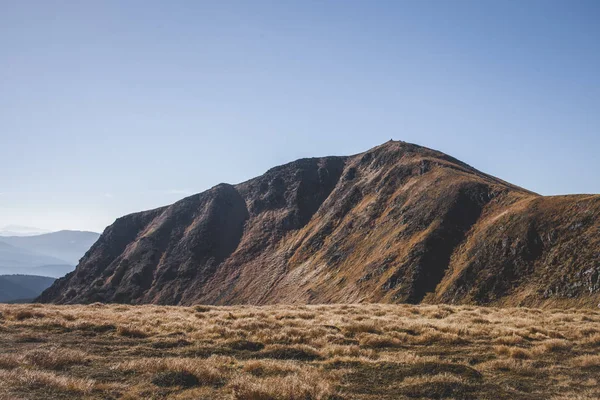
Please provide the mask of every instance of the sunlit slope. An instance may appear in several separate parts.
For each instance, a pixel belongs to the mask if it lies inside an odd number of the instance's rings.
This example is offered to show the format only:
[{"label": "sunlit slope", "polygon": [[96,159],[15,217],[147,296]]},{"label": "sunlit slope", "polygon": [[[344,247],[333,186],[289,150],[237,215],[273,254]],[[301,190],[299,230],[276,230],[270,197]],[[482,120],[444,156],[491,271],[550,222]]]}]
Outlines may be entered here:
[{"label": "sunlit slope", "polygon": [[600,269],[598,234],[600,203],[599,196],[543,197],[481,172],[441,152],[402,142],[389,142],[356,156],[303,159],[272,169],[258,178],[236,185],[223,184],[163,208],[122,217],[108,228],[75,270],[44,293],[40,301],[66,303],[113,302],[171,304],[229,304],[314,303],[371,301],[419,303],[423,301],[469,303],[596,305],[599,299],[598,277]]}]

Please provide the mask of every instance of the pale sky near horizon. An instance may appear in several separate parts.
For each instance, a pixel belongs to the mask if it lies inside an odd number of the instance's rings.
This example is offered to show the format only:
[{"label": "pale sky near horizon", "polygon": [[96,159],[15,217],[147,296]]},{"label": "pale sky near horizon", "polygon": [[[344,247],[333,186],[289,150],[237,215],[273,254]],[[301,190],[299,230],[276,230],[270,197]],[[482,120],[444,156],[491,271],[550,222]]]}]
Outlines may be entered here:
[{"label": "pale sky near horizon", "polygon": [[423,145],[445,152],[485,172],[544,195],[600,192],[600,2],[592,0],[418,1],[259,1],[60,1],[0,0],[0,226],[16,224],[51,230],[74,229],[101,231],[121,215],[167,204],[222,182],[237,183],[258,175],[276,165],[304,157],[356,154],[393,138]]}]

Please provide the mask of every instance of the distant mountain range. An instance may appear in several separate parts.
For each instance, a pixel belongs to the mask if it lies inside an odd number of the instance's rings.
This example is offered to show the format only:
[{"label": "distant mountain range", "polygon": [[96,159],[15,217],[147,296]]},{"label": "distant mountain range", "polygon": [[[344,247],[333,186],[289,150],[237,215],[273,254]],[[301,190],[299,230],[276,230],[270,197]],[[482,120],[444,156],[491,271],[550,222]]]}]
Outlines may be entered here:
[{"label": "distant mountain range", "polygon": [[41,276],[19,275],[0,275],[0,302],[27,302],[34,299],[54,282],[54,278]]},{"label": "distant mountain range", "polygon": [[43,234],[51,232],[49,231],[37,228],[18,225],[8,225],[0,229],[0,236],[31,236]]},{"label": "distant mountain range", "polygon": [[0,275],[7,274],[18,274],[47,276],[56,278],[63,276],[74,269],[79,260],[99,237],[98,233],[82,231],[61,231],[30,236],[16,236],[0,237]]}]

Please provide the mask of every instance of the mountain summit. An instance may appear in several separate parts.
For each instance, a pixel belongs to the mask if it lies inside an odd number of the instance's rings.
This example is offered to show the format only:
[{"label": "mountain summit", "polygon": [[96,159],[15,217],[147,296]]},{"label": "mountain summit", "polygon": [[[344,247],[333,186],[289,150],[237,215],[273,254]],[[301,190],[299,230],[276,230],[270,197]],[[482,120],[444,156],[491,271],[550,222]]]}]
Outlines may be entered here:
[{"label": "mountain summit", "polygon": [[437,302],[517,305],[596,305],[600,299],[600,195],[541,196],[479,171],[443,153],[404,142],[392,141],[355,156],[302,159],[271,169],[263,175],[237,185],[221,184],[166,207],[121,217],[105,231],[73,272],[55,282],[38,300],[43,302],[70,303],[110,302],[170,304],[240,304],[360,302]]}]

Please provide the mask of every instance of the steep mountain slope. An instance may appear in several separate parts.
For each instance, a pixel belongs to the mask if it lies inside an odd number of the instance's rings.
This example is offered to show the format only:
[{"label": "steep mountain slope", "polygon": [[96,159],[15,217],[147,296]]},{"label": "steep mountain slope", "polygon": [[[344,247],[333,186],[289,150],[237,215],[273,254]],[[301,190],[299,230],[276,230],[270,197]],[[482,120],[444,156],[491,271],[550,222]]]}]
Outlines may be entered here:
[{"label": "steep mountain slope", "polygon": [[300,160],[269,170],[266,174],[235,186],[224,184],[166,207],[122,217],[109,227],[81,261],[76,270],[44,292],[39,301],[65,303],[102,301],[136,303],[181,304],[207,303],[230,304],[353,302],[359,301],[536,304],[551,303],[593,305],[599,300],[600,249],[599,244],[600,196],[543,197],[480,172],[443,153],[407,143],[393,141],[352,157],[330,157]]},{"label": "steep mountain slope", "polygon": [[470,239],[455,256],[449,270],[432,299],[437,302],[459,302],[512,304],[533,306],[538,304],[575,306],[582,305],[597,306],[600,300],[600,196],[581,195],[527,198],[500,212],[486,215],[475,227]]},{"label": "steep mountain slope", "polygon": [[72,231],[64,230],[61,231],[31,236],[24,236],[2,237],[0,241],[22,249],[52,257],[62,261],[58,264],[66,264],[77,265],[80,259],[98,238],[100,235],[94,232],[80,231]]},{"label": "steep mountain slope", "polygon": [[0,275],[0,302],[24,301],[34,299],[54,282],[54,278],[41,276],[19,275]]}]

